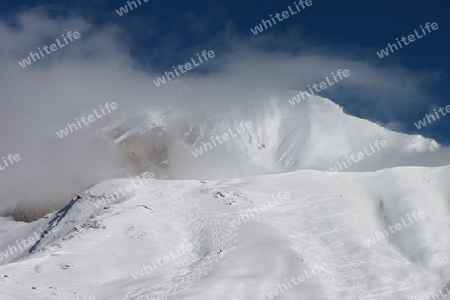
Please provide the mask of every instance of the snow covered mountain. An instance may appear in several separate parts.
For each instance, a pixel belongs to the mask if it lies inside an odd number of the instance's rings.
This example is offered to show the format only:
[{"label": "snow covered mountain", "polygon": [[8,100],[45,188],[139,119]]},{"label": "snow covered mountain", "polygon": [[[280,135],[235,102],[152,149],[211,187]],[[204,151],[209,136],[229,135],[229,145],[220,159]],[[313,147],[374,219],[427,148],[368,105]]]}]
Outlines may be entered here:
[{"label": "snow covered mountain", "polygon": [[[16,222],[11,218],[0,218],[0,300],[23,299],[246,299],[343,299],[347,300],[366,299],[430,299],[435,294],[443,299],[450,287],[450,220],[450,170],[447,150],[430,139],[393,132],[368,121],[349,116],[330,100],[314,96],[292,107],[287,100],[293,93],[280,93],[275,96],[252,102],[243,109],[230,108],[212,112],[206,108],[194,114],[172,109],[156,110],[90,129],[92,134],[97,134],[120,150],[133,167],[132,173],[142,176],[102,181],[84,190],[62,209],[31,223]],[[344,163],[348,165],[331,174],[325,171]]]},{"label": "snow covered mountain", "polygon": [[[304,169],[328,170],[341,161],[346,161],[346,155],[356,154],[365,150],[370,155],[370,159],[350,160],[338,171],[369,171],[398,166],[440,166],[450,163],[450,156],[440,154],[440,146],[432,139],[393,132],[369,121],[345,114],[341,107],[322,97],[312,96],[292,107],[288,101],[295,93],[275,93],[271,98],[262,97],[236,110],[233,105],[220,111],[204,109],[195,113],[171,109],[150,112],[128,120],[115,123],[103,128],[103,132],[124,150],[128,158],[141,171],[155,172],[159,178],[166,177],[174,179],[221,179],[263,174],[271,174]],[[378,151],[374,146],[384,140],[387,146]],[[228,141],[220,139],[224,134],[228,134]],[[244,124],[252,125],[248,130]]]},{"label": "snow covered mountain", "polygon": [[[430,139],[393,132],[369,121],[350,116],[330,100],[314,96],[292,106],[288,101],[297,93],[262,90],[241,96],[247,100],[241,104],[232,94],[229,103],[221,103],[190,104],[193,98],[208,102],[210,95],[194,94],[183,97],[184,89],[175,89],[157,106],[151,105],[145,110],[122,111],[110,119],[102,119],[83,128],[69,139],[47,146],[59,153],[57,164],[41,162],[37,157],[35,168],[43,180],[36,181],[32,175],[19,187],[11,183],[4,192],[3,199],[9,199],[0,210],[0,215],[12,215],[21,220],[34,220],[53,210],[63,208],[71,198],[85,188],[102,180],[135,176],[147,171],[155,174],[157,179],[199,179],[214,180],[266,174],[277,174],[305,169],[339,172],[356,171],[370,171],[399,166],[442,166],[450,164],[450,151]],[[173,98],[177,99],[177,105],[168,101]]]}]

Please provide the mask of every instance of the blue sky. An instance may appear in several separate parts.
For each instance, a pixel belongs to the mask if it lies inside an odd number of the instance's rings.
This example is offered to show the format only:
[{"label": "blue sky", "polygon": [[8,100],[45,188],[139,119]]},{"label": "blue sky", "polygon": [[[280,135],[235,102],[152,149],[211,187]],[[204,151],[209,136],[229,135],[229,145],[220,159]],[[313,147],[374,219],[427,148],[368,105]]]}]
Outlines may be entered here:
[{"label": "blue sky", "polygon": [[[197,52],[206,49],[214,49],[218,57],[230,58],[242,52],[272,55],[270,59],[276,62],[277,57],[302,57],[313,54],[322,55],[323,59],[369,64],[372,70],[383,70],[384,80],[389,81],[392,74],[392,82],[404,83],[383,93],[374,93],[377,89],[376,83],[379,78],[374,78],[370,88],[354,86],[343,91],[330,89],[323,93],[344,108],[350,114],[378,122],[402,132],[415,133],[434,138],[441,143],[449,145],[450,115],[418,131],[413,124],[434,108],[450,105],[449,83],[450,61],[448,57],[449,50],[450,2],[444,0],[436,1],[399,0],[393,1],[359,1],[313,0],[312,6],[256,36],[249,30],[271,15],[286,10],[295,1],[170,1],[151,0],[121,17],[114,11],[125,5],[126,1],[106,0],[50,1],[8,1],[0,3],[1,18],[14,26],[16,14],[37,7],[44,7],[52,18],[61,19],[78,16],[93,24],[93,28],[119,28],[119,39],[134,60],[136,68],[161,72],[171,69],[172,65],[187,61]],[[437,22],[440,29],[380,60],[375,53],[402,36],[407,36],[427,22]],[[294,73],[288,87],[293,90],[304,89],[306,85],[317,81],[300,75],[296,82]],[[226,68],[227,59],[217,59],[213,68],[200,68],[193,72],[206,73]],[[417,89],[405,89],[404,84],[418,85]],[[324,76],[333,70],[324,71]],[[372,80],[369,76],[363,80]],[[278,74],[267,75],[277,77]]]}]

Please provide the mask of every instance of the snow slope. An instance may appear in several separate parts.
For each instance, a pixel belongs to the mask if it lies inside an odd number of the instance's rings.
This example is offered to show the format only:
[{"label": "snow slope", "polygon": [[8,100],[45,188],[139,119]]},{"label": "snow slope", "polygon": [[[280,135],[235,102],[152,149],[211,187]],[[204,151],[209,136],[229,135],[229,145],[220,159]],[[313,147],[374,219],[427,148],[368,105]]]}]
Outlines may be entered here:
[{"label": "snow slope", "polygon": [[[330,177],[324,172],[306,170],[283,174],[218,181],[174,181],[154,180],[132,189],[124,197],[99,205],[99,201],[120,187],[136,183],[136,178],[105,181],[89,188],[63,209],[31,224],[17,223],[5,218],[1,219],[0,252],[20,240],[43,230],[38,241],[21,254],[14,255],[0,262],[0,299],[227,299],[270,299],[267,293],[274,299],[314,300],[319,299],[378,299],[399,300],[436,294],[450,282],[450,167],[429,168],[413,167],[400,167],[369,173],[340,173]],[[426,217],[410,222],[408,226],[369,246],[367,242],[375,233],[404,220],[408,224],[407,216],[414,212],[422,211]],[[309,277],[289,287],[286,280],[309,272]],[[275,295],[273,289],[286,284],[286,290]],[[324,267],[313,276],[310,270],[318,264]],[[141,266],[154,264],[153,270],[146,273]],[[275,202],[272,196],[290,196]]]}]

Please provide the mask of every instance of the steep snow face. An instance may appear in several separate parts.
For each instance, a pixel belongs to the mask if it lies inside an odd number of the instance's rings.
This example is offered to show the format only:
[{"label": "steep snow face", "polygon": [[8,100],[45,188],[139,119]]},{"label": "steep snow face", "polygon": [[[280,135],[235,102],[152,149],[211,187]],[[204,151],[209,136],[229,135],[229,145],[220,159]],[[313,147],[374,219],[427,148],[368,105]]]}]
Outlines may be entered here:
[{"label": "steep snow face", "polygon": [[163,178],[182,179],[217,179],[309,169],[326,170],[338,166],[337,171],[368,171],[401,165],[436,166],[450,164],[450,157],[443,158],[437,155],[440,147],[435,141],[421,136],[412,136],[393,132],[371,122],[347,115],[340,107],[328,99],[312,96],[292,106],[287,100],[295,94],[289,93],[280,93],[272,98],[247,104],[244,109],[227,108],[220,111],[209,111],[205,109],[194,114],[171,109],[164,111],[154,111],[127,122],[112,124],[103,129],[126,154],[139,171],[153,171]]},{"label": "steep snow face", "polygon": [[[62,210],[30,224],[17,223],[0,217],[0,299],[74,299],[140,299],[188,300],[209,299],[295,300],[301,299],[357,300],[362,299],[391,300],[430,299],[435,295],[448,295],[446,285],[450,283],[450,218],[450,167],[433,168],[402,167],[370,173],[341,173],[331,177],[323,172],[304,170],[290,173],[221,181],[145,181],[137,179],[107,180],[86,190]],[[127,191],[115,198],[109,196],[120,189]]]}]

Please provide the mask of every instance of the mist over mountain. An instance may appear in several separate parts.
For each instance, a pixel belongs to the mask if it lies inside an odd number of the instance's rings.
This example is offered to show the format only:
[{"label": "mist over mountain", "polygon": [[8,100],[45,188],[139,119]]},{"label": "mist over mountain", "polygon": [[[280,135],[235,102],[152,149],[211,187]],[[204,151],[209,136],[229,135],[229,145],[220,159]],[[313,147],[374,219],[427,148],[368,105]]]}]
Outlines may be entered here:
[{"label": "mist over mountain", "polygon": [[[97,28],[80,18],[70,18],[62,22],[51,17],[42,8],[20,13],[11,21],[1,23],[1,38],[12,41],[0,47],[3,68],[1,85],[5,108],[1,114],[1,138],[10,142],[0,145],[1,153],[18,153],[23,158],[19,164],[0,173],[3,190],[0,209],[9,212],[19,203],[36,207],[45,206],[57,207],[68,201],[82,189],[100,180],[135,175],[144,168],[166,178],[198,179],[219,178],[274,173],[308,168],[325,170],[333,166],[338,158],[346,154],[353,147],[362,148],[380,138],[397,139],[386,130],[361,120],[362,130],[356,119],[345,115],[332,103],[317,97],[293,107],[287,101],[308,84],[319,82],[333,70],[345,68],[351,70],[351,76],[326,90],[320,96],[332,99],[344,92],[363,102],[375,98],[380,100],[380,110],[391,94],[397,99],[392,109],[407,99],[409,104],[420,101],[427,90],[424,75],[397,66],[391,69],[381,68],[366,62],[334,57],[331,53],[314,54],[304,51],[295,55],[276,53],[259,53],[249,41],[240,41],[233,53],[217,53],[217,57],[202,65],[203,73],[190,73],[159,88],[151,83],[161,74],[149,68],[143,69],[136,66],[120,39],[121,30],[117,27]],[[426,155],[438,149],[435,143],[419,137],[403,136],[397,145],[387,149],[375,159],[357,164],[347,170],[373,170],[396,165],[441,165],[439,155]],[[82,37],[74,43],[24,69],[15,62],[41,43],[40,35],[49,38],[71,30],[78,30]],[[212,134],[222,134],[240,121],[251,121],[254,126],[252,130],[196,158],[189,153]],[[55,134],[78,118],[89,115],[95,108],[108,102],[115,102],[119,105],[116,111],[61,139]],[[154,148],[144,162],[130,160],[130,147],[143,149]],[[122,132],[141,126],[139,133],[135,132],[124,142],[114,141],[113,124]],[[258,143],[272,142],[273,146],[267,149],[258,149]],[[131,140],[139,135],[146,136],[141,145]],[[233,162],[223,163],[227,157],[234,157]]]}]

